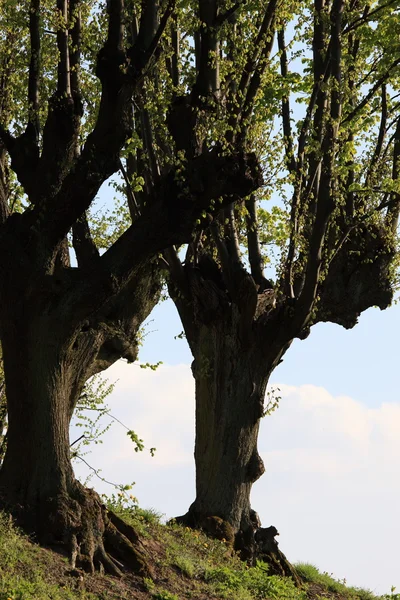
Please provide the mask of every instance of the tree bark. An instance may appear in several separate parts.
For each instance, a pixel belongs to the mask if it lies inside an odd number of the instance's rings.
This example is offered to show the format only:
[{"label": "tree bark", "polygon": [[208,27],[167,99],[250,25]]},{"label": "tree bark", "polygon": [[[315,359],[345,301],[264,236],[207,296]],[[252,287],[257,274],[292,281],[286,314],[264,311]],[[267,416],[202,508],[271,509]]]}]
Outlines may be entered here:
[{"label": "tree bark", "polygon": [[263,400],[269,375],[263,356],[258,353],[255,345],[248,350],[243,347],[238,335],[240,316],[235,307],[230,314],[208,326],[201,327],[195,345],[193,371],[196,383],[196,435],[195,450],[196,472],[196,498],[189,511],[199,520],[206,516],[218,516],[229,522],[236,533],[252,527],[250,512],[250,493],[252,485],[264,472],[264,466],[257,449],[259,421],[263,413]]},{"label": "tree bark", "polygon": [[146,554],[135,531],[129,526],[122,526],[115,515],[108,513],[99,496],[92,490],[85,489],[75,478],[71,462],[69,432],[70,420],[85,383],[91,375],[106,368],[123,355],[132,361],[136,359],[138,329],[158,300],[160,281],[158,267],[150,260],[120,295],[100,304],[96,312],[91,307],[85,315],[81,287],[86,278],[74,268],[46,274],[38,256],[27,255],[22,245],[4,231],[0,239],[0,271],[2,282],[0,293],[0,337],[2,344],[8,415],[7,447],[0,473],[0,504],[11,512],[23,527],[35,535],[41,543],[61,545],[69,554],[72,566],[78,565],[91,572],[98,569],[118,575],[128,568],[147,576],[152,575]]},{"label": "tree bark", "polygon": [[[264,465],[256,447],[260,421],[264,414],[264,398],[268,381],[285,348],[274,327],[267,333],[265,319],[267,294],[258,294],[254,323],[249,325],[249,330],[244,332],[244,324],[248,319],[247,307],[232,301],[208,263],[202,262],[202,270],[186,266],[184,270],[188,284],[185,295],[175,293],[172,285],[170,290],[181,317],[194,358],[192,366],[196,393],[196,428],[195,451],[196,475],[196,497],[187,514],[177,520],[192,527],[200,527],[211,535],[233,543],[244,559],[253,561],[255,554],[254,531],[260,527],[257,515],[251,508],[250,495],[253,483],[264,473]],[[248,298],[243,288],[252,283],[251,279],[242,281],[242,296]]]},{"label": "tree bark", "polygon": [[62,335],[63,325],[58,330],[56,321],[29,315],[2,328],[2,337],[8,408],[8,425],[7,448],[0,474],[0,496],[3,507],[8,508],[24,528],[35,533],[39,542],[63,546],[69,554],[72,567],[79,566],[91,572],[99,568],[118,576],[126,567],[148,576],[151,572],[146,555],[134,530],[126,526],[124,531],[113,522],[115,516],[107,512],[98,495],[92,490],[85,489],[75,478],[71,463],[69,433],[69,425],[73,410],[82,391],[89,365],[81,362],[79,353],[74,350],[70,339]]}]

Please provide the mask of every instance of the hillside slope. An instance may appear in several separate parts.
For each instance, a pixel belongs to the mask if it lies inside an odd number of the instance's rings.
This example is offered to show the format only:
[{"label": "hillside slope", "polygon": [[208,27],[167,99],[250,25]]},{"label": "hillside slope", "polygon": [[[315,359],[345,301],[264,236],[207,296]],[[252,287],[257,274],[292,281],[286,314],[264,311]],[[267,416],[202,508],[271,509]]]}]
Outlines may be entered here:
[{"label": "hillside slope", "polygon": [[304,582],[302,589],[296,588],[291,580],[269,575],[265,566],[260,564],[253,568],[248,567],[229,551],[223,542],[213,540],[200,533],[175,525],[161,525],[155,512],[137,509],[124,512],[123,516],[137,528],[151,557],[154,568],[154,580],[143,580],[129,574],[120,579],[100,574],[89,575],[78,570],[70,570],[67,558],[51,549],[39,547],[18,531],[8,516],[0,512],[0,600],[216,600],[223,598],[238,600],[267,600],[271,599],[294,600],[400,600],[399,594],[378,598],[367,591],[348,588],[326,575],[320,574],[316,568],[310,565],[298,565],[298,571]]}]

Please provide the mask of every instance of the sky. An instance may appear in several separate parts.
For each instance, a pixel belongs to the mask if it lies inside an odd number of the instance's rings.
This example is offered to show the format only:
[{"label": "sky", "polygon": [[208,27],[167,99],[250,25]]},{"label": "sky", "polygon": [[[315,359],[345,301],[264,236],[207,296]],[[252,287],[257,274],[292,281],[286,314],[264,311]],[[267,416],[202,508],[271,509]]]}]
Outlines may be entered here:
[{"label": "sky", "polygon": [[[388,593],[393,585],[400,591],[400,577],[398,543],[400,536],[399,501],[400,495],[400,402],[398,380],[399,364],[398,337],[400,330],[400,305],[387,310],[371,309],[361,316],[359,324],[349,332],[336,325],[322,324],[315,326],[307,340],[294,342],[272,377],[271,386],[281,398],[278,410],[262,420],[259,442],[259,449],[266,466],[266,473],[253,487],[252,506],[260,515],[263,526],[275,525],[280,533],[278,540],[281,548],[291,562],[309,562],[351,585],[368,588],[378,593]],[[172,301],[165,301],[156,308],[146,325],[147,335],[140,356],[140,362],[164,362],[155,372],[120,360],[104,374],[116,386],[108,401],[112,413],[143,438],[147,450],[136,454],[122,426],[116,424],[105,434],[103,444],[95,447],[85,458],[94,468],[101,468],[103,477],[119,483],[136,482],[132,491],[143,508],[153,508],[168,518],[184,514],[193,500],[195,491],[194,446],[194,381],[190,371],[191,356],[186,341],[173,338],[183,330]],[[112,494],[112,488],[94,478],[88,483],[102,493]],[[88,475],[85,465],[75,463],[76,472],[83,479]],[[150,457],[149,447],[157,447],[156,456]],[[73,430],[70,438],[74,440],[81,431]]]}]

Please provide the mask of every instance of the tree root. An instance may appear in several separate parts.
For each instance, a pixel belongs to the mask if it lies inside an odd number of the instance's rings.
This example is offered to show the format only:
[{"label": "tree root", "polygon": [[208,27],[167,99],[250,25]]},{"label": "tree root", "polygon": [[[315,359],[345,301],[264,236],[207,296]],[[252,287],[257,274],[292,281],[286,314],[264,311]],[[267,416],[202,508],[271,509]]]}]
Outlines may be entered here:
[{"label": "tree root", "polygon": [[97,493],[92,490],[84,488],[79,482],[75,481],[68,492],[61,493],[55,498],[42,499],[35,505],[16,506],[8,502],[6,507],[13,515],[20,526],[36,537],[39,543],[62,548],[68,555],[72,570],[81,569],[92,574],[98,571],[119,577],[129,571],[144,577],[154,578],[153,570],[150,564],[150,558],[135,529],[105,507]]}]

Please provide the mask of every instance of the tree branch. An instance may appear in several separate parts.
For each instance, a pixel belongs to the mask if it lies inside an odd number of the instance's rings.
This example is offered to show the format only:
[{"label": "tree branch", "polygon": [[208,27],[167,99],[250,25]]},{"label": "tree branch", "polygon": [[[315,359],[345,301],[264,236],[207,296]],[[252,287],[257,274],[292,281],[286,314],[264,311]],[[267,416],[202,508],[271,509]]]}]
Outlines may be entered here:
[{"label": "tree branch", "polygon": [[39,142],[40,127],[39,118],[39,86],[40,64],[41,41],[40,38],[40,0],[31,0],[30,5],[29,21],[30,39],[30,59],[28,85],[28,102],[29,106],[28,121],[28,130],[37,145]]},{"label": "tree branch", "polygon": [[193,98],[197,101],[201,98],[207,98],[211,95],[217,96],[219,91],[220,84],[219,77],[219,32],[220,28],[217,23],[219,12],[217,0],[198,0],[199,11],[200,29],[198,51],[198,59],[197,78],[192,93]]},{"label": "tree branch", "polygon": [[0,140],[0,225],[4,223],[7,219],[10,213],[8,202],[9,194],[8,169],[7,163],[5,147]]},{"label": "tree branch", "polygon": [[[216,149],[187,162],[185,180],[189,186],[182,190],[173,172],[163,177],[152,199],[148,203],[146,210],[101,258],[105,270],[113,274],[116,280],[127,280],[137,267],[138,262],[147,257],[174,245],[180,245],[191,240],[194,225],[205,211],[209,211],[216,199],[223,198],[222,205],[232,203],[232,197],[238,193],[244,197],[259,187],[261,182],[259,168],[253,155],[222,156]],[[220,210],[221,203],[214,210]]]},{"label": "tree branch", "polygon": [[382,5],[371,11],[370,11],[368,5],[363,15],[348,25],[343,31],[344,35],[352,31],[371,20],[375,16],[380,12],[385,9],[392,5],[397,3],[397,0],[389,0],[387,3]]},{"label": "tree branch", "polygon": [[69,20],[72,25],[72,29],[70,30],[71,44],[69,44],[70,77],[71,88],[71,92],[75,105],[75,113],[82,116],[83,111],[80,86],[80,79],[79,74],[81,58],[81,45],[82,41],[81,20],[81,12],[80,7],[82,0],[70,0],[69,15]]},{"label": "tree branch", "polygon": [[[289,95],[282,98],[281,109],[283,128],[284,142],[287,166],[290,173],[294,174],[296,172],[297,164],[294,156],[293,141],[291,122],[291,115]],[[280,62],[282,78],[285,80],[288,75],[288,65],[284,30],[283,28],[278,31],[278,46],[280,53]]]},{"label": "tree branch", "polygon": [[126,193],[130,215],[132,221],[140,216],[140,209],[138,204],[134,193],[131,186],[131,182],[128,174],[123,164],[122,160],[120,160],[120,169],[124,179],[126,188]]},{"label": "tree branch", "polygon": [[342,18],[344,7],[344,0],[333,0],[330,18],[331,24],[331,40],[330,49],[332,78],[330,100],[331,104],[330,113],[330,120],[327,133],[322,148],[323,164],[315,218],[310,239],[307,264],[304,273],[304,284],[298,300],[295,317],[297,324],[301,329],[307,323],[311,316],[311,312],[316,298],[320,272],[322,264],[322,253],[325,236],[329,220],[335,205],[335,195],[333,169],[335,158],[337,142],[337,136],[341,112],[341,60],[342,44],[341,40]]},{"label": "tree branch", "polygon": [[230,259],[233,264],[240,264],[240,251],[234,212],[234,205],[233,203],[225,208],[224,213],[224,235],[226,247],[229,253]]},{"label": "tree branch", "polygon": [[239,0],[228,9],[227,9],[222,13],[221,13],[217,16],[216,21],[217,26],[221,25],[225,22],[230,20],[233,16],[235,16],[237,12],[241,7],[245,5],[247,0]]},{"label": "tree branch", "polygon": [[259,242],[257,217],[256,206],[256,198],[253,193],[246,202],[247,213],[246,220],[248,251],[249,259],[251,270],[251,274],[255,282],[259,287],[259,292],[272,288],[272,284],[265,278],[263,271],[264,267]]},{"label": "tree branch", "polygon": [[82,153],[76,161],[74,167],[65,177],[55,198],[48,200],[44,209],[32,212],[29,217],[35,224],[32,231],[39,233],[43,243],[52,248],[64,237],[81,214],[87,210],[103,182],[120,168],[119,153],[131,130],[131,100],[134,89],[141,77],[153,52],[154,41],[159,39],[165,26],[167,15],[163,20],[149,49],[140,44],[143,38],[139,30],[138,40],[129,51],[131,62],[127,62],[124,46],[124,20],[122,0],[109,0],[109,20],[107,41],[98,55],[97,73],[102,85],[102,92],[99,111],[95,127],[88,137]]},{"label": "tree branch", "polygon": [[384,83],[381,90],[381,117],[379,131],[377,141],[372,158],[368,167],[365,179],[365,185],[369,186],[374,173],[374,170],[381,156],[387,128],[388,109],[386,85]]},{"label": "tree branch", "polygon": [[93,268],[93,266],[100,256],[97,248],[91,236],[86,214],[83,214],[74,224],[72,228],[73,238],[73,245],[79,267],[84,269]]},{"label": "tree branch", "polygon": [[173,281],[174,286],[178,289],[180,294],[181,294],[187,302],[190,296],[188,284],[186,277],[185,271],[182,264],[177,252],[175,246],[166,249],[163,253],[163,255],[169,267],[170,275]]},{"label": "tree branch", "polygon": [[59,55],[58,70],[57,93],[60,98],[64,96],[67,97],[71,95],[70,74],[68,39],[69,38],[67,25],[68,19],[68,0],[57,0],[58,21],[57,36],[57,44]]},{"label": "tree branch", "polygon": [[365,95],[363,99],[342,121],[342,125],[343,125],[353,120],[354,118],[368,103],[379,89],[386,83],[394,69],[400,64],[400,58],[397,58],[392,64],[385,72],[376,82],[371,88],[369,92]]},{"label": "tree branch", "polygon": [[[400,194],[396,192],[392,192],[391,197],[392,205],[388,209],[385,221],[388,228],[394,234],[396,233],[399,219],[400,209]],[[400,118],[397,123],[394,140],[393,158],[392,177],[393,181],[398,181],[400,177]]]}]

